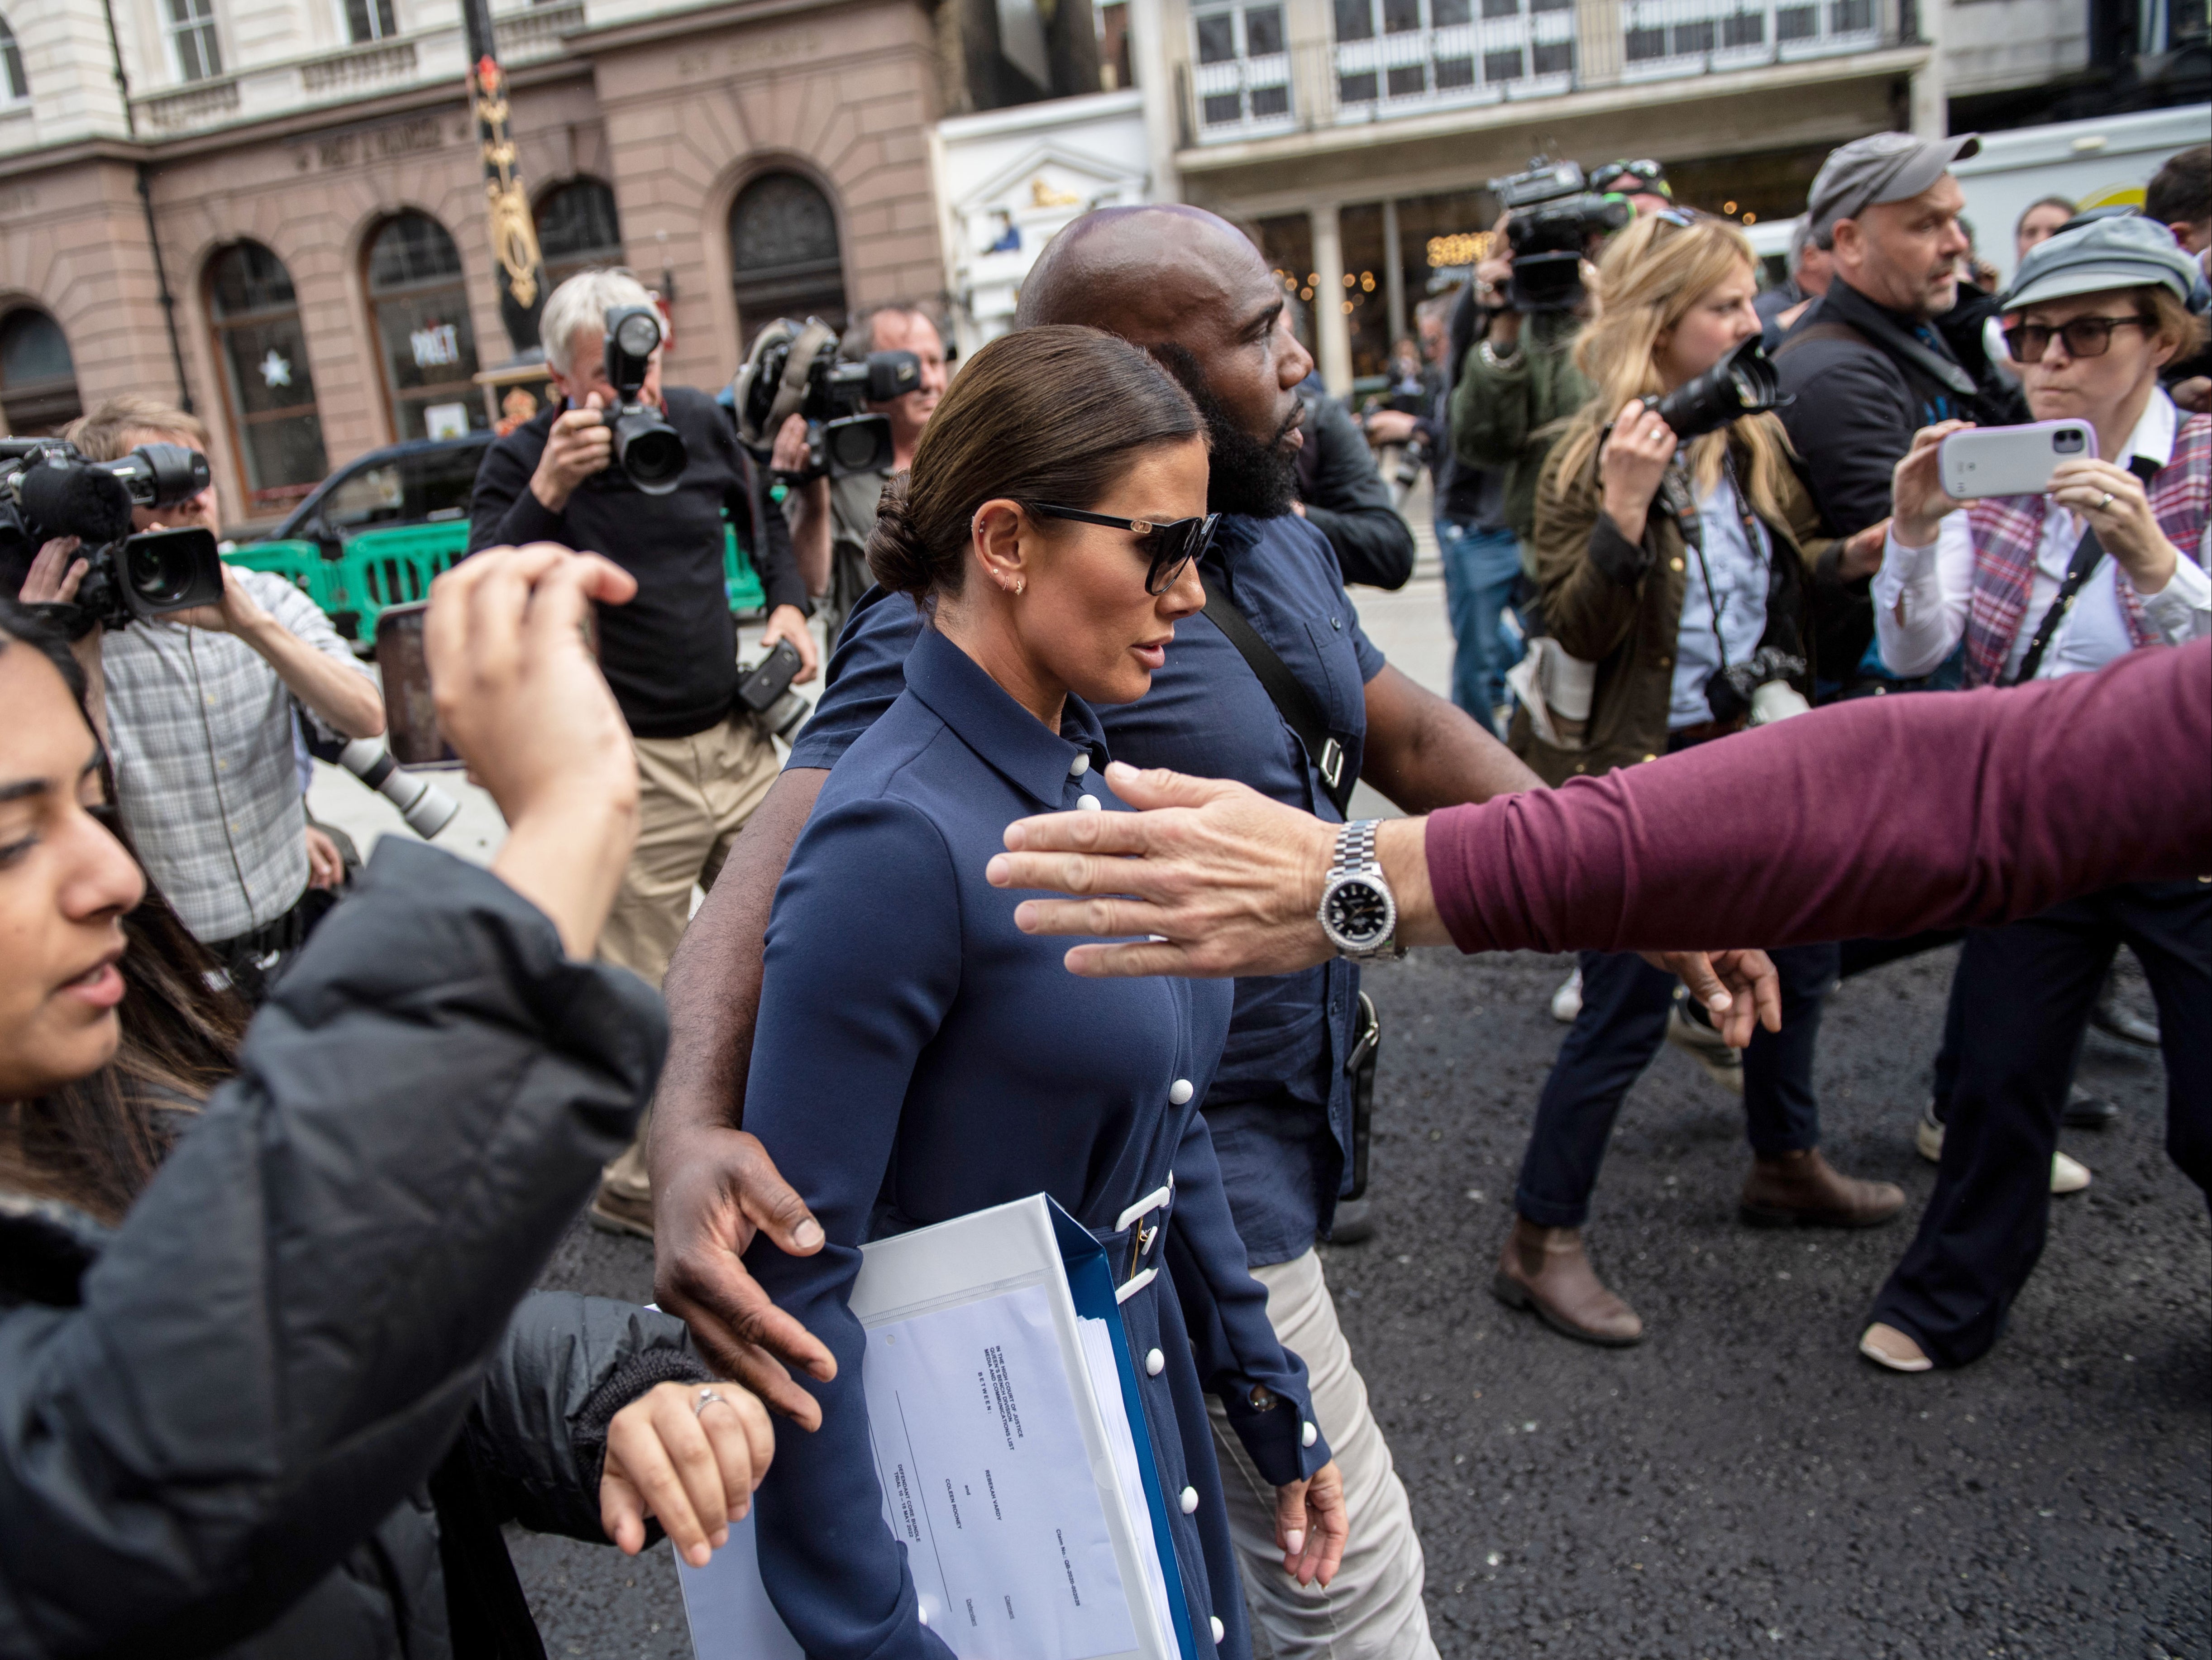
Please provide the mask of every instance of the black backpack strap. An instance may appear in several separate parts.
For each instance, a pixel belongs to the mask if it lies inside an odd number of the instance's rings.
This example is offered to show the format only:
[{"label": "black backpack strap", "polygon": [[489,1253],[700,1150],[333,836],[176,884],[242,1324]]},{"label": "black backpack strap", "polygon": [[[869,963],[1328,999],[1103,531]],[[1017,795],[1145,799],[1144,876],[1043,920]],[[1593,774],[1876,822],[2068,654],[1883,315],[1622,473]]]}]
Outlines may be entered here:
[{"label": "black backpack strap", "polygon": [[[2105,553],[2093,525],[2085,530],[2070,558],[2067,571],[2022,660],[2020,672],[2006,684],[2020,684],[2033,681],[2048,648],[2082,587],[2100,563]],[[2128,469],[2148,486],[2160,468],[2139,455],[2130,459]]]},{"label": "black backpack strap", "polygon": [[1239,651],[1304,748],[1328,797],[1340,815],[1346,814],[1356,780],[1348,766],[1348,755],[1342,744],[1328,732],[1325,721],[1306,689],[1211,577],[1200,571],[1206,598],[1205,614]]}]

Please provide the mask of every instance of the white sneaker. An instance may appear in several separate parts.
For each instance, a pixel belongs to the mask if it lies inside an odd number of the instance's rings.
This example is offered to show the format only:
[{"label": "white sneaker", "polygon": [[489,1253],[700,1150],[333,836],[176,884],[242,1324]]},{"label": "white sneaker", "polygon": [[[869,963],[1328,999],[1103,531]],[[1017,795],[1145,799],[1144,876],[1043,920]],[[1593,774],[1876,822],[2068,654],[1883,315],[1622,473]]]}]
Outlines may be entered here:
[{"label": "white sneaker", "polygon": [[1581,1012],[1583,977],[1578,967],[1565,982],[1560,986],[1552,997],[1549,1006],[1552,1017],[1561,1024],[1573,1024]]},{"label": "white sneaker", "polygon": [[[2085,1190],[2093,1182],[2093,1174],[2087,1167],[2061,1151],[2054,1151],[2049,1190],[2056,1196]],[[1922,1113],[1916,1125],[1915,1140],[1917,1151],[1929,1161],[1940,1163],[1944,1139],[1944,1125],[1934,1117],[1932,1100]]]},{"label": "white sneaker", "polygon": [[1689,1016],[1684,1006],[1685,992],[1678,988],[1674,1006],[1670,1009],[1665,1034],[1667,1041],[1690,1055],[1721,1087],[1740,1096],[1744,1090],[1741,1052],[1729,1047],[1717,1031]]}]

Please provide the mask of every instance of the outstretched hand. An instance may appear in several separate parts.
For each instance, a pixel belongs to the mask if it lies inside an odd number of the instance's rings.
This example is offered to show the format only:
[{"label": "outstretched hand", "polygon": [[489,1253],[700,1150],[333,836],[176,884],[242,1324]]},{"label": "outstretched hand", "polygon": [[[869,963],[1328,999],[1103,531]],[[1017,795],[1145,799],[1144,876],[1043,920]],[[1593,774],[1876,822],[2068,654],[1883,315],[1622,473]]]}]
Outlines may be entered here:
[{"label": "outstretched hand", "polygon": [[740,1380],[770,1408],[811,1431],[819,1427],[822,1411],[815,1397],[793,1382],[790,1368],[826,1383],[837,1374],[835,1357],[797,1319],[775,1305],[741,1260],[757,1233],[766,1233],[787,1255],[810,1256],[823,1248],[824,1232],[754,1135],[723,1126],[700,1126],[684,1130],[679,1157],[655,1159],[655,1294],[660,1307],[684,1320],[708,1359]]}]

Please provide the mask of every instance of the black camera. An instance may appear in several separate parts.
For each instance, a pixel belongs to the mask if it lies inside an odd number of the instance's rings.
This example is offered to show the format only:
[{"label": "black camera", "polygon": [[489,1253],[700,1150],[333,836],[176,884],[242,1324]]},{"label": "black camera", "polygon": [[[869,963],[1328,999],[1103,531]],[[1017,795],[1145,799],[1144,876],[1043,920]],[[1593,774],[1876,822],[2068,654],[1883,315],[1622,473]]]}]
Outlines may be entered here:
[{"label": "black camera", "polygon": [[810,318],[803,326],[781,319],[763,328],[737,377],[735,400],[741,435],[748,446],[763,453],[772,448],[780,427],[794,412],[808,422],[808,462],[804,470],[780,475],[791,483],[890,471],[895,461],[889,417],[864,412],[864,405],[890,401],[921,387],[921,365],[916,354],[902,350],[872,351],[858,362],[840,361],[837,336],[817,319]]},{"label": "black camera", "polygon": [[1580,268],[1593,240],[1627,225],[1634,210],[1624,198],[1589,192],[1582,167],[1571,161],[1553,162],[1539,155],[1524,173],[1487,181],[1504,208],[1511,211],[1506,231],[1513,258],[1513,273],[1508,292],[1508,304],[1520,312],[1562,312],[1574,310],[1586,298]]},{"label": "black camera", "polygon": [[1786,401],[1780,389],[1778,370],[1765,355],[1761,337],[1754,335],[1742,342],[1708,370],[1663,396],[1647,396],[1643,401],[1662,418],[1679,440],[1686,441],[1717,430],[1741,416],[1775,408]]},{"label": "black camera", "polygon": [[802,663],[797,649],[787,641],[780,641],[758,664],[749,669],[742,669],[737,696],[738,706],[749,713],[765,732],[788,741],[811,712],[806,700],[788,690]]},{"label": "black camera", "polygon": [[185,502],[208,488],[210,476],[206,456],[185,446],[166,443],[142,445],[115,462],[89,462],[72,445],[60,440],[0,440],[0,501],[32,549],[58,536],[77,536],[88,568],[72,604],[94,623],[111,628],[222,600],[224,569],[215,537],[203,528],[131,533],[133,508],[161,508]]},{"label": "black camera", "polygon": [[1743,718],[1749,726],[1759,726],[1808,712],[1809,705],[1790,681],[1804,675],[1808,666],[1806,660],[1771,646],[1759,648],[1748,659],[1717,670],[1707,681],[1705,696],[1717,721],[1725,723]]},{"label": "black camera", "polygon": [[652,354],[660,347],[664,336],[660,316],[652,305],[609,308],[605,317],[605,373],[618,399],[617,409],[603,412],[603,421],[611,429],[614,456],[633,484],[644,494],[664,495],[673,491],[688,465],[688,452],[681,435],[653,407],[640,398]]}]

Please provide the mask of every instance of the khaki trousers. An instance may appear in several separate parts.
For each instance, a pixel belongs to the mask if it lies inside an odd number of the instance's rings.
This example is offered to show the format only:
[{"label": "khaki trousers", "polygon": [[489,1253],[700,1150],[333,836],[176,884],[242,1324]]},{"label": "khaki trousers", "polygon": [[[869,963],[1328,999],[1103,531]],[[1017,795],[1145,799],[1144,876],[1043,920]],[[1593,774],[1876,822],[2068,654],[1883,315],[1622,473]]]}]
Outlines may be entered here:
[{"label": "khaki trousers", "polygon": [[[740,830],[775,782],[781,765],[775,745],[747,717],[734,716],[719,726],[681,739],[634,738],[641,783],[638,841],[600,937],[599,958],[631,970],[658,988],[690,915],[693,887],[711,887]],[[604,1171],[604,1185],[619,1197],[644,1202],[651,1195],[644,1151],[650,1115],[646,1116],[631,1146]]]},{"label": "khaki trousers", "polygon": [[1218,1402],[1209,1402],[1233,1541],[1237,1553],[1251,1620],[1255,1660],[1437,1660],[1423,1602],[1424,1558],[1404,1490],[1341,1332],[1316,1252],[1310,1250],[1290,1262],[1254,1268],[1253,1276],[1267,1290],[1269,1320],[1285,1347],[1299,1355],[1307,1367],[1314,1411],[1343,1476],[1351,1536],[1339,1571],[1329,1587],[1302,1587],[1284,1570],[1274,1533],[1274,1492],[1253,1466]]}]

